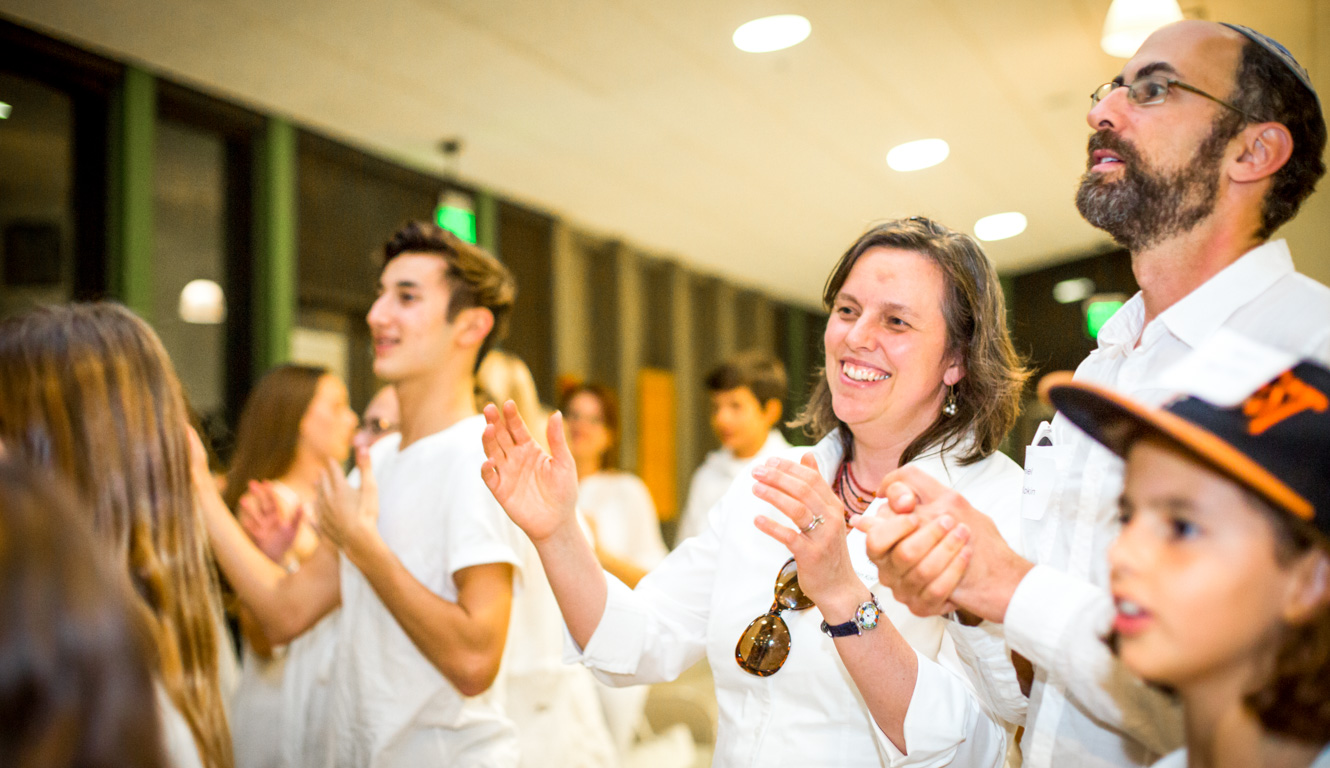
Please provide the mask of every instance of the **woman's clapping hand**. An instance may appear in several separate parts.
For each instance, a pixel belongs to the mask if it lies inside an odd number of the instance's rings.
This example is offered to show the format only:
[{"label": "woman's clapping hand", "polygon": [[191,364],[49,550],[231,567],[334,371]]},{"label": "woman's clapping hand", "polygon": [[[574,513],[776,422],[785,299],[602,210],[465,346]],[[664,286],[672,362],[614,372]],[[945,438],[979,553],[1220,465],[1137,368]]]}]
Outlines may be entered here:
[{"label": "woman's clapping hand", "polygon": [[846,527],[844,506],[819,471],[814,454],[809,451],[798,463],[773,457],[754,468],[753,475],[756,481],[753,491],[757,497],[771,504],[791,521],[798,530],[793,530],[765,516],[756,517],[755,524],[758,528],[787,547],[798,564],[800,588],[826,614],[832,605],[856,606],[866,598],[864,586],[854,571],[845,537]]},{"label": "woman's clapping hand", "polygon": [[578,486],[576,467],[564,436],[561,413],[556,413],[548,420],[547,437],[552,452],[547,454],[532,437],[512,401],[507,401],[501,409],[492,404],[484,408],[487,423],[481,440],[488,460],[482,465],[482,479],[509,516],[534,543],[548,538],[569,524],[576,526],[576,505]]}]

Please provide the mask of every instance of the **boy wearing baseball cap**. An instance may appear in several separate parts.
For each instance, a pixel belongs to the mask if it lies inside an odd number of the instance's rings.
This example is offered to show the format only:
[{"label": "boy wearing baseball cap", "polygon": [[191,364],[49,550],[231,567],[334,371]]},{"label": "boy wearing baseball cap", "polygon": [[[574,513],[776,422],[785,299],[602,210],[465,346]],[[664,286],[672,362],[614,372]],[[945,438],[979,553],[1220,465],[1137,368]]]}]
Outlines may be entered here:
[{"label": "boy wearing baseball cap", "polygon": [[1111,586],[1116,609],[1110,639],[1127,668],[1149,682],[1175,691],[1185,710],[1186,748],[1167,756],[1155,766],[1265,766],[1330,767],[1330,566],[1330,369],[1305,361],[1284,369],[1249,392],[1217,392],[1214,377],[1200,387],[1208,396],[1185,396],[1156,409],[1094,384],[1055,374],[1040,389],[1072,422],[1126,461],[1121,508],[1122,533],[1110,550]]}]

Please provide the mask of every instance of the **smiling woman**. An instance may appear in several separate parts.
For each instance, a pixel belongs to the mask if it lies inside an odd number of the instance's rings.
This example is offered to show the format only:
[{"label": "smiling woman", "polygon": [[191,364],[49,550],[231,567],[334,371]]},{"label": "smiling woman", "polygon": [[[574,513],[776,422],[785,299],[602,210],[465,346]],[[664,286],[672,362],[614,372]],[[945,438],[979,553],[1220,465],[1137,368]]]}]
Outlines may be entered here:
[{"label": "smiling woman", "polygon": [[[849,397],[858,383],[852,377],[900,375],[910,381],[875,390],[870,401],[899,415],[906,405],[913,407],[936,400],[938,406],[917,410],[910,418],[927,422],[914,431],[887,418],[879,423],[899,440],[911,436],[898,453],[900,467],[931,446],[959,449],[959,462],[967,465],[993,453],[1017,419],[1020,394],[1026,375],[1005,328],[1005,304],[994,268],[977,243],[930,220],[918,217],[879,225],[862,235],[837,263],[823,290],[824,307],[832,313],[825,337],[826,359],[807,406],[794,423],[820,439],[836,428],[847,455],[852,454],[854,430],[848,420],[857,417],[852,405],[863,397]],[[875,349],[877,358],[861,359],[853,351],[867,347]],[[940,407],[944,402],[955,406],[951,416],[943,416]]]},{"label": "smiling woman", "polygon": [[[1016,416],[1016,399],[1025,376],[1006,334],[1004,301],[992,266],[973,240],[923,218],[884,223],[862,236],[837,263],[827,283],[826,363],[812,402],[800,420],[820,442],[812,449],[788,449],[751,470],[756,483],[736,482],[710,512],[703,532],[685,541],[633,589],[604,575],[577,524],[578,462],[555,415],[547,433],[553,456],[545,457],[513,408],[487,408],[485,481],[508,513],[535,543],[582,663],[611,685],[627,686],[673,679],[705,654],[713,671],[721,711],[714,765],[1002,765],[1008,733],[989,713],[1006,711],[992,700],[980,703],[959,675],[976,674],[975,688],[1007,701],[1022,698],[1003,645],[965,634],[941,617],[918,618],[880,586],[865,550],[865,534],[850,522],[877,514],[874,491],[888,472],[908,462],[980,505],[1010,540],[1016,536],[1022,470],[994,449]],[[945,546],[957,575],[965,567],[968,528],[936,520],[924,528]],[[973,664],[960,664],[958,646]]]}]

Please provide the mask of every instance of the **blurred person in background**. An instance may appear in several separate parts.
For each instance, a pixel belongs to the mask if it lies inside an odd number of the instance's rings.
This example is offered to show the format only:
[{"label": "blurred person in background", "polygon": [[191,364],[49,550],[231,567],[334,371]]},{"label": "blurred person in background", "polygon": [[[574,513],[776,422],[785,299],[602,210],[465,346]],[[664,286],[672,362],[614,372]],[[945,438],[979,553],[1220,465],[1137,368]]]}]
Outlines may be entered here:
[{"label": "blurred person in background", "polygon": [[[161,715],[171,765],[231,768],[232,747],[219,672],[224,663],[235,664],[225,634],[217,579],[212,567],[206,533],[195,502],[187,409],[180,384],[158,337],[146,323],[124,307],[106,302],[46,307],[0,322],[0,440],[11,457],[54,471],[70,483],[95,534],[132,585],[131,605],[152,641],[156,684],[163,693]],[[216,492],[204,455],[199,457],[200,481]]]},{"label": "blurred person in background", "polygon": [[[581,383],[565,391],[560,405],[568,444],[576,463],[579,493],[577,508],[591,527],[596,557],[602,568],[630,587],[635,586],[645,574],[662,561],[667,553],[654,503],[646,486],[638,476],[616,469],[619,428],[617,400],[608,388],[595,383]],[[601,701],[612,737],[621,757],[627,756],[632,749],[637,735],[643,729],[645,705],[649,690],[646,686],[618,688],[599,686]]]},{"label": "blurred person in background", "polygon": [[[0,458],[0,660],[0,765],[27,768],[167,768],[157,687],[150,666],[149,634],[132,608],[128,573],[107,560],[105,543],[94,539],[87,519],[63,480]],[[188,729],[180,735],[189,743]]]},{"label": "blurred person in background", "polygon": [[[1249,369],[1251,338],[1300,358],[1330,361],[1330,289],[1297,272],[1287,242],[1271,236],[1294,215],[1325,172],[1326,126],[1319,99],[1305,70],[1281,44],[1250,28],[1190,19],[1154,31],[1116,76],[1091,94],[1086,168],[1075,199],[1081,215],[1128,250],[1140,290],[1101,328],[1094,352],[1077,368],[1076,379],[1109,387],[1148,404],[1159,405],[1175,394],[1166,373],[1194,351],[1212,342],[1223,344],[1234,371]],[[1177,699],[1145,684],[1110,653],[1099,637],[1112,615],[1107,551],[1118,534],[1123,463],[1060,415],[1040,427],[1026,453],[1021,553],[964,502],[904,468],[880,488],[899,482],[902,519],[869,539],[882,583],[920,615],[968,611],[1024,658],[1022,684],[1029,693],[1029,710],[1021,745],[1027,767],[1143,766],[1180,746],[1185,732]],[[927,545],[927,524],[914,531],[911,522],[943,517],[967,523],[972,531],[971,559],[960,580],[947,572],[950,558]]]},{"label": "blurred person in background", "polygon": [[[964,678],[969,664],[991,667],[991,677],[1005,675],[1004,696],[1015,688],[1015,672],[999,641],[959,648],[942,618],[918,618],[879,587],[860,532],[850,524],[881,509],[870,490],[899,465],[914,466],[981,504],[1014,540],[1017,534],[1021,469],[995,449],[1016,419],[1025,373],[1007,335],[1002,291],[992,264],[974,240],[921,217],[884,223],[863,234],[836,263],[825,286],[825,368],[799,421],[820,442],[811,449],[791,449],[754,467],[752,484],[737,481],[709,514],[705,531],[680,545],[633,589],[601,572],[577,525],[579,462],[569,450],[556,413],[548,430],[553,456],[541,450],[522,425],[514,406],[487,410],[485,481],[537,547],[574,643],[574,657],[614,686],[670,681],[705,655],[714,674],[720,718],[714,765],[880,766],[927,765],[999,766],[1005,758],[1009,734]],[[967,527],[938,523],[933,530],[956,553],[964,549]]]},{"label": "blurred person in background", "polygon": [[[319,542],[312,509],[320,476],[331,464],[345,464],[358,421],[350,406],[343,381],[321,368],[302,365],[282,365],[268,371],[251,392],[240,415],[232,464],[222,498],[240,518],[248,534],[270,559],[288,570],[297,570],[313,553]],[[232,699],[232,730],[237,768],[301,765],[301,756],[319,754],[318,746],[326,741],[327,685],[336,636],[335,611],[287,646],[273,647],[243,605],[239,610],[243,641],[241,681]]]},{"label": "blurred person in background", "polygon": [[[534,547],[525,540],[522,586],[514,595],[510,637],[504,661],[507,712],[516,725],[524,768],[605,768],[621,764],[609,732],[594,678],[586,668],[562,663],[564,628],[562,618]],[[545,425],[549,416],[540,402],[531,372],[519,357],[499,349],[488,352],[477,374],[477,407],[512,400],[528,423]]]},{"label": "blurred person in background", "polygon": [[579,508],[592,527],[598,557],[603,567],[626,584],[633,586],[667,554],[654,504],[647,487],[637,475],[617,469],[617,446],[619,427],[617,399],[607,387],[594,383],[581,383],[566,391],[560,404],[569,447],[577,464],[579,487]]},{"label": "blurred person in background", "polygon": [[687,500],[676,538],[676,545],[705,528],[707,512],[724,494],[746,465],[791,447],[778,429],[788,385],[784,364],[768,354],[750,350],[735,356],[709,373],[705,381],[711,404],[711,425],[722,447],[709,453],[691,479]]},{"label": "blurred person in background", "polygon": [[366,406],[360,428],[356,431],[353,443],[355,448],[368,448],[382,438],[400,431],[400,408],[395,388],[390,384],[379,389]]}]

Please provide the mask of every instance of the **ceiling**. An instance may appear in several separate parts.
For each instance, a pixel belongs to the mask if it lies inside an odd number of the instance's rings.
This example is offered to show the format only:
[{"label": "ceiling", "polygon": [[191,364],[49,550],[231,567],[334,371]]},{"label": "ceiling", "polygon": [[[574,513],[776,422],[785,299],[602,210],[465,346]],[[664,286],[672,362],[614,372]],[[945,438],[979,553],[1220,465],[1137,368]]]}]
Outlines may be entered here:
[{"label": "ceiling", "polygon": [[[1075,182],[1084,167],[1088,93],[1123,65],[1098,49],[1109,0],[664,0],[100,0],[0,0],[0,12],[28,25],[232,100],[275,114],[417,168],[446,170],[440,139],[460,136],[465,147],[454,169],[465,180],[566,219],[575,225],[791,300],[814,305],[830,263],[870,222],[921,213],[968,232],[982,215],[1021,211],[1030,219],[1025,234],[985,246],[1001,271],[1022,271],[1105,246],[1107,239],[1080,220],[1071,201]],[[1183,0],[1186,15],[1247,23],[1283,41],[1320,79],[1315,52],[1330,49],[1323,0]],[[812,35],[797,47],[768,54],[742,53],[729,41],[734,29],[750,18],[796,12],[812,20]],[[908,174],[889,170],[884,155],[898,143],[932,136],[950,142],[951,156],[940,166]]]}]

